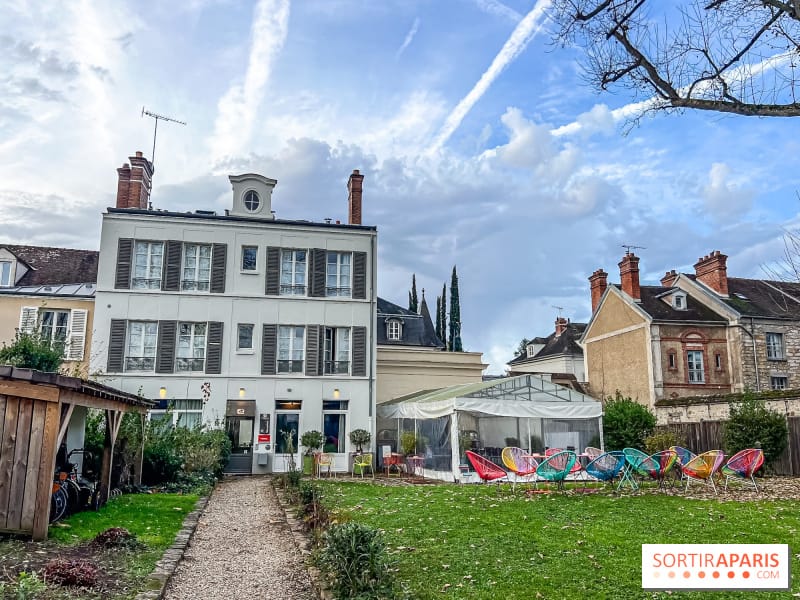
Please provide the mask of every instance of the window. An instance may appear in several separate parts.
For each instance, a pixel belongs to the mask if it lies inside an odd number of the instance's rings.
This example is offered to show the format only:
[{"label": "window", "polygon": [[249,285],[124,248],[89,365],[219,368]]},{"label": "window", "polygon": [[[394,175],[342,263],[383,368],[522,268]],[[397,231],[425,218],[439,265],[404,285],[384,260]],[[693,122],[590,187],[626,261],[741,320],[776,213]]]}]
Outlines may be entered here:
[{"label": "window", "polygon": [[300,250],[282,249],[281,254],[280,283],[280,295],[306,295],[306,274],[307,250]]},{"label": "window", "polygon": [[203,371],[205,364],[206,342],[206,335],[207,323],[179,323],[178,328],[178,342],[176,350],[176,371]]},{"label": "window", "polygon": [[193,428],[202,425],[202,414],[203,402],[199,399],[177,399],[170,402],[166,410],[160,409],[149,411],[149,416],[151,423],[165,423],[170,425],[188,428]]},{"label": "window", "polygon": [[239,324],[238,327],[237,346],[237,350],[253,350],[253,338],[254,324]]},{"label": "window", "polygon": [[[299,418],[299,413],[295,412],[289,413],[279,413],[276,413],[276,429],[275,450],[277,454],[286,454],[287,449],[287,436],[291,437],[295,453],[299,449],[298,442]],[[300,409],[300,403],[297,401],[297,408]],[[277,402],[276,403],[276,408],[280,408]]]},{"label": "window", "polygon": [[48,340],[52,347],[58,347],[63,348],[66,344],[70,312],[62,310],[39,310],[40,322],[40,333],[42,338]]},{"label": "window", "polygon": [[537,351],[536,345],[530,344],[526,347],[526,352],[527,358],[532,358],[536,355]]},{"label": "window", "polygon": [[326,296],[340,296],[351,297],[351,253],[343,252],[328,252],[327,257],[326,280]]},{"label": "window", "polygon": [[716,353],[715,356],[715,367],[718,371],[722,369],[722,357],[720,353]]},{"label": "window", "polygon": [[261,203],[258,193],[252,190],[250,190],[245,193],[244,197],[243,202],[245,209],[251,212],[256,212],[259,208]]},{"label": "window", "polygon": [[135,246],[134,265],[132,281],[132,287],[136,289],[160,289],[161,284],[164,242],[156,242],[136,241]]},{"label": "window", "polygon": [[673,369],[673,370],[677,368],[676,363],[676,353],[671,351],[668,355],[668,357],[669,369]]},{"label": "window", "polygon": [[387,340],[393,340],[398,341],[402,339],[402,324],[399,320],[395,319],[391,319],[387,321]]},{"label": "window", "polygon": [[241,271],[257,271],[257,262],[258,248],[255,246],[243,246],[242,248]]},{"label": "window", "polygon": [[325,328],[324,349],[324,374],[348,374],[350,362],[350,328]]},{"label": "window", "polygon": [[125,371],[153,371],[155,366],[155,361],[157,341],[157,322],[146,322],[128,321],[127,341],[125,359]]},{"label": "window", "polygon": [[324,441],[323,452],[344,453],[345,451],[346,421],[347,403],[346,401],[339,402],[335,401],[323,401],[323,427]]},{"label": "window", "polygon": [[688,379],[689,383],[704,383],[704,378],[703,355],[702,351],[687,351],[688,375]]},{"label": "window", "polygon": [[182,290],[209,291],[210,281],[211,246],[203,244],[184,244],[183,263]]},{"label": "window", "polygon": [[783,339],[783,334],[779,333],[766,333],[767,358],[770,360],[784,360]]},{"label": "window", "polygon": [[277,373],[302,373],[303,369],[304,355],[304,338],[305,328],[302,326],[280,326],[278,334],[278,354]]},{"label": "window", "polygon": [[680,294],[676,294],[674,297],[674,308],[679,309],[683,309],[685,306],[685,298],[684,296]]},{"label": "window", "polygon": [[773,376],[770,378],[771,388],[773,390],[782,390],[788,388],[788,377],[784,376]]},{"label": "window", "polygon": [[11,261],[0,261],[0,287],[8,287],[12,285],[11,278]]}]

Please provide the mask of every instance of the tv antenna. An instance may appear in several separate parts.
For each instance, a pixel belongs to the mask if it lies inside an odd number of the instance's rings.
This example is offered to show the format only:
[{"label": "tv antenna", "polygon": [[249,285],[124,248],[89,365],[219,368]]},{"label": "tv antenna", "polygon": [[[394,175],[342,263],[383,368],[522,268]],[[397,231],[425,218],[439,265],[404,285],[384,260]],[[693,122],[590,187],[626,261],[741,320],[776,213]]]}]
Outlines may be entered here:
[{"label": "tv antenna", "polygon": [[646,249],[646,247],[636,245],[622,244],[621,246],[626,249],[626,255],[628,255],[632,254],[631,250],[640,249]]},{"label": "tv antenna", "polygon": [[154,125],[153,148],[151,162],[154,171],[157,128],[159,119],[167,122],[171,122],[182,125],[186,125],[186,122],[162,115],[146,110],[143,105],[141,117],[148,116],[154,118],[155,123]]},{"label": "tv antenna", "polygon": [[551,307],[557,309],[558,311],[558,318],[561,318],[561,313],[564,309],[564,307],[557,306],[555,305],[551,305]]}]

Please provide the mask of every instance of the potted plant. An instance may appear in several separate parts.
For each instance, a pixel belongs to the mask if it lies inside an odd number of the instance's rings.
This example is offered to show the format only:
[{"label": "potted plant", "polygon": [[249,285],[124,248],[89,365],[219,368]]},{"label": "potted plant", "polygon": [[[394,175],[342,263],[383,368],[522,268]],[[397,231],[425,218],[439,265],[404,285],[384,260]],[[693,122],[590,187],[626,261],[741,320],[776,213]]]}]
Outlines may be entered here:
[{"label": "potted plant", "polygon": [[407,456],[416,454],[419,449],[420,452],[423,448],[419,448],[421,440],[413,431],[407,431],[402,433],[400,443],[402,453]]},{"label": "potted plant", "polygon": [[[349,439],[351,443],[356,449],[356,454],[362,454],[365,446],[369,446],[371,439],[371,433],[364,429],[354,429],[349,434]],[[354,474],[361,474],[361,467],[355,465],[351,467]],[[351,461],[352,461],[354,454],[351,452]]]},{"label": "potted plant", "polygon": [[313,474],[314,454],[322,448],[324,441],[324,437],[323,433],[317,430],[309,430],[302,434],[300,442],[302,446],[306,448],[303,458],[303,470],[304,474],[309,475]]}]

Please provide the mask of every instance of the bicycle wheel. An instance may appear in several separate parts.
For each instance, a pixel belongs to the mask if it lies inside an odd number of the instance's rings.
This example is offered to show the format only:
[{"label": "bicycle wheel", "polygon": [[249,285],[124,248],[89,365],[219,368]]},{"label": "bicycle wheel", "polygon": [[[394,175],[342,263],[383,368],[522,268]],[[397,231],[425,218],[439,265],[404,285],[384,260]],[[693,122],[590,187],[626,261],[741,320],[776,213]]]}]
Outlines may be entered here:
[{"label": "bicycle wheel", "polygon": [[80,511],[83,507],[81,503],[81,490],[79,485],[74,481],[68,478],[61,487],[65,490],[68,498],[68,502],[66,510],[66,514],[72,514]]},{"label": "bicycle wheel", "polygon": [[65,514],[68,502],[68,497],[66,491],[60,486],[55,490],[53,492],[51,498],[50,523],[54,523],[61,519]]}]

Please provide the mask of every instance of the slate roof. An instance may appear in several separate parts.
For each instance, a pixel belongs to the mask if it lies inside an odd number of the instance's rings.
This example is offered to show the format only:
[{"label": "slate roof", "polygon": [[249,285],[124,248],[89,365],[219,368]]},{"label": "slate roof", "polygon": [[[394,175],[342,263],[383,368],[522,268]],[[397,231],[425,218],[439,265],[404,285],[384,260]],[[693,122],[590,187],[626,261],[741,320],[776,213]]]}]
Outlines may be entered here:
[{"label": "slate roof", "polygon": [[[436,334],[425,300],[422,300],[421,309],[421,315],[386,300],[378,297],[377,302],[377,345],[414,346],[436,348],[445,348],[443,343]],[[402,323],[402,340],[388,340],[386,322],[392,318],[400,319]]]},{"label": "slate roof", "polygon": [[98,251],[48,247],[3,244],[0,247],[7,249],[30,268],[17,283],[18,286],[60,285],[64,284],[97,283],[97,272],[99,255]]},{"label": "slate roof", "polygon": [[556,337],[555,331],[545,338],[538,337],[533,339],[528,343],[540,343],[545,345],[534,357],[529,357],[524,352],[507,363],[509,365],[521,364],[550,356],[565,355],[563,354],[583,355],[583,350],[577,343],[587,327],[587,323],[576,323],[570,322],[560,336]]},{"label": "slate roof", "polygon": [[[792,320],[800,320],[800,283],[729,277],[728,282],[729,298],[719,298],[743,316]],[[686,275],[692,279],[696,279],[695,275]]]},{"label": "slate roof", "polygon": [[709,308],[697,301],[687,294],[686,308],[681,310],[676,309],[661,296],[677,288],[658,286],[640,286],[641,302],[637,305],[652,317],[655,321],[693,322],[697,321],[727,323],[726,319]]}]

